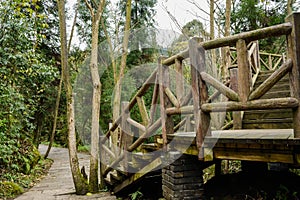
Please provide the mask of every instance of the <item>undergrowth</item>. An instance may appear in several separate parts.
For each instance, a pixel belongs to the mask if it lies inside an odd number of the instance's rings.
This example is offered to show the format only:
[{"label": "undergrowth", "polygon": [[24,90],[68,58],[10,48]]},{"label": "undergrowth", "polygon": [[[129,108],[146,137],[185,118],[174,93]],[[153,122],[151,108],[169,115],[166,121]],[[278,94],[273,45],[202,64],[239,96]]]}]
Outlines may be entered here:
[{"label": "undergrowth", "polygon": [[49,159],[40,159],[36,165],[30,170],[30,172],[25,174],[20,172],[8,171],[1,171],[0,176],[0,199],[8,199],[13,198],[21,194],[25,191],[32,187],[38,182],[40,181],[43,176],[47,173],[53,161]]}]

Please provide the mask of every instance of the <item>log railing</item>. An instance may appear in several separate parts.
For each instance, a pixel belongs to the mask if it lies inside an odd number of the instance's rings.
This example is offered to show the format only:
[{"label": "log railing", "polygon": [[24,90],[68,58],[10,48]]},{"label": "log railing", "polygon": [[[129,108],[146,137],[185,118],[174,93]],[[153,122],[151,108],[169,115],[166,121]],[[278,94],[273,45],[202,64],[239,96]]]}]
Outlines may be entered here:
[{"label": "log railing", "polygon": [[[203,142],[206,135],[210,135],[210,112],[223,112],[232,111],[237,113],[237,117],[242,115],[237,112],[249,110],[264,110],[282,108],[292,108],[294,119],[294,136],[300,139],[300,112],[299,108],[300,92],[299,72],[300,66],[300,14],[296,13],[287,18],[287,22],[282,24],[248,32],[209,41],[203,41],[198,38],[194,38],[189,41],[189,49],[168,58],[160,58],[158,61],[158,67],[139,90],[130,102],[124,103],[121,115],[112,125],[105,135],[101,140],[101,145],[105,146],[105,143],[110,136],[119,127],[121,127],[121,137],[124,150],[118,155],[107,147],[100,148],[110,156],[113,162],[101,170],[104,176],[108,174],[110,170],[119,165],[120,161],[126,159],[126,152],[131,152],[137,149],[147,138],[151,136],[160,128],[163,140],[163,149],[167,149],[167,135],[183,127],[187,130],[191,128],[191,121],[194,121],[193,126],[196,133],[196,142],[199,153],[199,159],[203,159]],[[259,57],[257,53],[257,41],[270,37],[278,37],[283,35],[287,35],[287,58],[280,67],[276,70],[272,67],[274,71],[272,75],[260,85],[257,89],[253,90],[253,79],[260,70]],[[237,52],[237,67],[233,73],[236,77],[236,82],[231,81],[230,84],[221,82],[206,72],[206,50],[223,47],[226,46],[235,47]],[[286,98],[264,99],[259,99],[263,95],[286,74],[290,75],[291,96]],[[183,61],[189,59],[190,65],[190,87],[186,88],[184,87]],[[130,117],[130,112],[135,105],[137,105],[143,121],[139,122],[134,120]],[[153,87],[152,101],[150,105],[146,106],[142,96],[147,92],[152,85]],[[175,78],[175,89],[171,88],[170,69],[175,69],[176,73]],[[131,126],[139,130],[140,136],[133,142],[131,131]],[[229,101],[216,103],[212,100],[221,94],[227,97]],[[182,115],[182,120],[174,122],[172,115]],[[208,89],[209,85],[218,91],[211,95],[209,95]],[[161,116],[157,119],[155,118],[158,108]],[[150,107],[149,112],[146,107]]]}]

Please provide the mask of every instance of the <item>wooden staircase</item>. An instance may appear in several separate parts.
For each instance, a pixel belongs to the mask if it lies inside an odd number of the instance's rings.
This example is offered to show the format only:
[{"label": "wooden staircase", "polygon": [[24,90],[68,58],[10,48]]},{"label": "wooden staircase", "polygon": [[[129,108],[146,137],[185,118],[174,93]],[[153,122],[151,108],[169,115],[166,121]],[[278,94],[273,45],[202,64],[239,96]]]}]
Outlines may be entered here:
[{"label": "wooden staircase", "polygon": [[[265,111],[267,110],[246,111],[244,112],[243,123],[243,129],[285,129],[292,128],[292,121],[293,123],[292,113],[291,109],[276,109],[272,110]],[[288,75],[286,75],[264,95],[260,98],[262,99],[281,98],[290,96],[290,90],[289,79]],[[254,89],[256,88],[271,75],[274,71],[269,71],[265,72],[260,72],[260,73],[254,85]]]},{"label": "wooden staircase", "polygon": [[128,195],[129,191],[135,192],[139,189],[137,183],[144,185],[149,185],[149,187],[160,186],[161,189],[161,166],[162,162],[160,156],[158,152],[154,153],[148,152],[145,153],[139,152],[135,153],[131,153],[128,158],[127,167],[126,165],[127,170],[125,170],[124,164],[122,164],[114,170],[110,171],[105,179],[104,179],[108,187],[115,193],[121,194],[125,190]]}]

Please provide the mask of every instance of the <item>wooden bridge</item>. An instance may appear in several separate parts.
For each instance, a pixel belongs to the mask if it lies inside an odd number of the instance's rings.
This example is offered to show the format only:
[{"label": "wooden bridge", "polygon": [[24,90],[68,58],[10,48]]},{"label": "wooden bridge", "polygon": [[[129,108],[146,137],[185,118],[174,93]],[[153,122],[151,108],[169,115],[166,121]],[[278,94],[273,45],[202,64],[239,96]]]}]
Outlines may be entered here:
[{"label": "wooden bridge", "polygon": [[[137,92],[130,102],[122,102],[122,113],[101,140],[101,173],[114,192],[118,193],[131,186],[138,181],[156,177],[162,177],[162,184],[163,194],[166,199],[183,199],[188,196],[192,199],[200,199],[203,193],[202,170],[212,164],[216,164],[216,173],[220,172],[220,160],[225,159],[266,162],[267,163],[285,163],[292,167],[300,167],[300,111],[299,107],[300,91],[300,13],[295,13],[286,18],[286,23],[209,41],[203,41],[198,38],[193,38],[189,41],[187,50],[168,58],[160,58],[157,68]],[[207,72],[207,55],[209,50],[228,46],[235,56],[230,71],[230,82],[223,83]],[[282,55],[259,53],[258,42],[264,38],[286,36],[286,53]],[[224,113],[232,118],[219,126],[214,126],[211,121],[214,113]],[[109,147],[107,139],[117,133],[120,140],[118,145],[122,150],[117,151]],[[130,118],[130,113],[134,106],[138,106],[141,117],[141,122]],[[148,91],[153,91],[151,105],[145,105],[143,97]],[[188,77],[183,70],[187,63],[190,67]],[[154,143],[145,143],[150,137]],[[267,59],[261,58],[268,55]],[[172,70],[177,72],[172,74]]]}]

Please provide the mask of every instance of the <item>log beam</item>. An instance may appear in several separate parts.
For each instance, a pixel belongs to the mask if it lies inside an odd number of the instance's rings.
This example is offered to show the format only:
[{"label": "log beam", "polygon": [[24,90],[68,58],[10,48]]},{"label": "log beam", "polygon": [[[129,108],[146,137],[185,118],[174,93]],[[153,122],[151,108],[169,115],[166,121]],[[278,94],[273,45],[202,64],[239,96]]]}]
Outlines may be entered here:
[{"label": "log beam", "polygon": [[201,77],[205,82],[209,84],[215,88],[228,98],[233,101],[239,101],[239,97],[237,93],[231,89],[227,87],[222,83],[210,75],[205,72],[201,72]]},{"label": "log beam", "polygon": [[202,104],[201,109],[205,112],[218,112],[237,111],[258,110],[282,109],[287,108],[297,108],[299,103],[297,99],[292,97],[289,97],[285,98],[266,99],[262,99],[245,102],[231,102],[233,101],[216,103]]},{"label": "log beam", "polygon": [[289,72],[292,68],[292,66],[293,64],[291,59],[288,59],[284,64],[269,77],[258,87],[250,94],[249,99],[249,100],[253,100],[258,99],[268,92],[275,84]]}]

